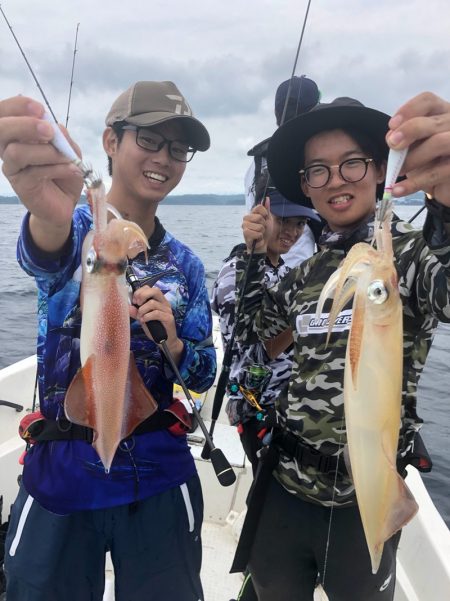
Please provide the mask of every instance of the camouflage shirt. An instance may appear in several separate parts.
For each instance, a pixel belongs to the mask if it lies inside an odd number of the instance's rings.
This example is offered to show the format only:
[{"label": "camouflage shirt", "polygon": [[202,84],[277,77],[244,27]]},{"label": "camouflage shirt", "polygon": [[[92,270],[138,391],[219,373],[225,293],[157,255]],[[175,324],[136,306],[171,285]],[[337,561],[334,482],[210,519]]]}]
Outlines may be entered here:
[{"label": "camouflage shirt", "polygon": [[[275,399],[279,396],[281,387],[287,384],[290,375],[293,354],[292,347],[271,361],[268,356],[262,343],[258,340],[253,344],[243,344],[235,341],[233,347],[233,356],[230,368],[230,375],[229,380],[244,384],[243,369],[246,365],[261,363],[269,367],[272,371],[272,375],[258,401],[262,408],[274,407]],[[226,260],[213,286],[211,302],[212,309],[219,315],[223,346],[226,347],[231,337],[235,320],[236,272],[236,256],[232,257]],[[257,412],[243,397],[242,392],[238,391],[234,393],[229,392],[226,410],[231,425],[236,425],[240,422],[245,422],[255,416]],[[273,287],[290,269],[281,261],[277,268],[265,260],[263,280],[265,287]]]},{"label": "camouflage shirt", "polygon": [[[346,349],[352,313],[351,302],[339,314],[331,335],[329,345],[324,348],[328,326],[328,312],[315,319],[318,298],[326,281],[339,266],[345,255],[345,249],[326,248],[292,271],[275,288],[265,289],[261,286],[264,269],[264,255],[254,255],[251,261],[248,285],[246,289],[242,313],[239,317],[236,332],[239,339],[244,341],[255,330],[262,339],[271,338],[290,326],[294,336],[294,360],[288,389],[283,391],[277,402],[280,421],[283,427],[304,442],[324,454],[342,456],[346,441],[344,413],[343,381]],[[450,322],[449,280],[450,274],[450,241],[440,227],[434,227],[429,216],[423,233],[407,223],[397,222],[392,225],[393,244],[404,316],[404,352],[402,406],[402,421],[399,444],[399,454],[405,453],[422,421],[416,413],[417,387],[438,321]],[[348,476],[338,474],[333,496],[334,473],[323,474],[310,467],[305,468],[283,453],[275,475],[287,490],[305,499],[325,505],[344,505],[356,502],[353,484]],[[246,260],[240,260],[237,266],[237,282],[240,287]],[[424,237],[426,229],[428,245]]]}]

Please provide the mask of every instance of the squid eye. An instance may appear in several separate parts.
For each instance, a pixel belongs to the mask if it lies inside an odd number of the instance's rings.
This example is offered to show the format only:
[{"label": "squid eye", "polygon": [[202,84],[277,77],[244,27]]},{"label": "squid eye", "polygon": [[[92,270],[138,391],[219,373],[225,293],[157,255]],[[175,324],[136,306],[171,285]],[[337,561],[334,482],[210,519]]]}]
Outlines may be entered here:
[{"label": "squid eye", "polygon": [[389,295],[386,287],[383,280],[373,280],[369,285],[367,291],[367,295],[370,301],[371,301],[375,304],[383,304],[387,300]]},{"label": "squid eye", "polygon": [[85,262],[86,270],[88,273],[92,273],[94,270],[96,265],[97,259],[97,255],[94,249],[92,247],[87,254]]}]

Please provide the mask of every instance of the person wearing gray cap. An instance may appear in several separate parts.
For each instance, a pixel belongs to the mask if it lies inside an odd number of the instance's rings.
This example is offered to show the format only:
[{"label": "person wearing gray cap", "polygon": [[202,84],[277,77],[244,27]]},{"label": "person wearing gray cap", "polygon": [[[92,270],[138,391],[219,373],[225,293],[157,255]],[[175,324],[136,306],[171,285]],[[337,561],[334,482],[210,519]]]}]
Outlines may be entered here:
[{"label": "person wearing gray cap", "polygon": [[[86,601],[102,601],[105,583],[105,554],[109,549],[115,571],[115,601],[203,601],[200,577],[203,502],[199,479],[185,436],[191,420],[182,403],[173,399],[174,374],[166,363],[158,346],[145,335],[140,323],[155,320],[163,324],[167,332],[167,344],[189,389],[202,392],[213,384],[217,362],[211,337],[212,321],[203,265],[191,250],[166,231],[156,216],[157,205],[177,186],[195,152],[208,150],[210,142],[206,127],[194,117],[186,98],[172,82],[138,81],[119,96],[107,114],[103,142],[113,180],[106,201],[125,218],[138,224],[149,239],[148,261],[142,252],[128,261],[135,287],[130,308],[130,349],[142,382],[158,404],[157,411],[120,444],[107,474],[92,444],[93,429],[68,422],[64,416],[64,396],[80,366],[80,327],[81,248],[93,222],[89,205],[77,205],[83,183],[79,170],[49,143],[53,136],[52,126],[42,119],[44,107],[30,98],[16,97],[0,102],[0,150],[4,172],[27,210],[18,243],[19,264],[37,281],[39,300],[38,367],[41,429],[25,458],[22,484],[12,510],[6,545],[7,601]],[[19,142],[20,152],[13,152]]]}]

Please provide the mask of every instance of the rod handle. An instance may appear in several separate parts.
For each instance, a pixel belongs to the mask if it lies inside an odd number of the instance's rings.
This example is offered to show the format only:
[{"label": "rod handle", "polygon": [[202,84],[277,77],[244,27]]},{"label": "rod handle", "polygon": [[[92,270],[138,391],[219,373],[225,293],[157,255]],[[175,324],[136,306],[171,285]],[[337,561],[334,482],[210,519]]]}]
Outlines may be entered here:
[{"label": "rod handle", "polygon": [[231,466],[225,456],[221,450],[215,447],[211,451],[211,462],[213,466],[215,472],[220,484],[225,487],[233,484],[236,480],[236,476]]}]

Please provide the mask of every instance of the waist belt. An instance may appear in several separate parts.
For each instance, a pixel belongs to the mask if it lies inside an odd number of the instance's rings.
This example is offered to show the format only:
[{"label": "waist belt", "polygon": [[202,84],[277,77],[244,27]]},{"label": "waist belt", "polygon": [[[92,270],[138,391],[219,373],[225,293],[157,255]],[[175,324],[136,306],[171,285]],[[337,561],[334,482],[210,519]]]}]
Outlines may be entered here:
[{"label": "waist belt", "polygon": [[279,431],[274,434],[273,441],[276,446],[290,457],[295,459],[300,467],[311,467],[322,473],[328,473],[336,471],[342,475],[348,476],[348,474],[343,457],[323,454],[304,442],[292,433],[284,431]]},{"label": "waist belt", "polygon": [[[75,424],[65,419],[55,420],[47,419],[39,412],[35,412],[22,419],[19,428],[19,434],[23,439],[32,444],[36,442],[64,440],[81,440],[92,444],[94,431],[92,428]],[[175,400],[167,409],[155,413],[137,426],[130,436],[168,429],[174,435],[183,435],[192,430],[191,419],[182,401]]]},{"label": "waist belt", "polygon": [[[321,453],[309,445],[303,442],[296,436],[289,432],[283,431],[279,431],[274,434],[273,441],[275,445],[290,457],[295,458],[299,465],[305,467],[312,467],[322,473],[334,473],[337,466],[337,472],[344,476],[349,476],[344,460],[342,456],[326,455]],[[400,474],[406,475],[405,469],[407,465],[412,465],[421,472],[430,472],[432,468],[432,462],[427,450],[419,433],[415,434],[413,448],[403,457],[397,457],[397,469]]]}]

